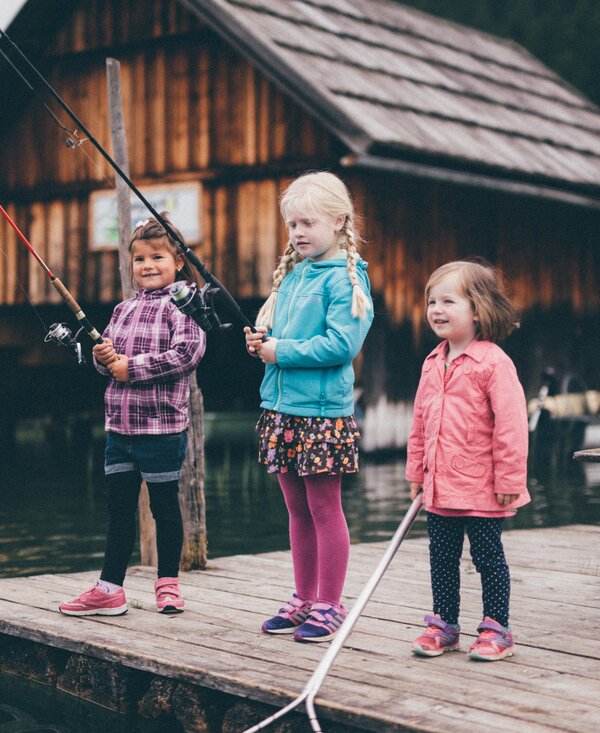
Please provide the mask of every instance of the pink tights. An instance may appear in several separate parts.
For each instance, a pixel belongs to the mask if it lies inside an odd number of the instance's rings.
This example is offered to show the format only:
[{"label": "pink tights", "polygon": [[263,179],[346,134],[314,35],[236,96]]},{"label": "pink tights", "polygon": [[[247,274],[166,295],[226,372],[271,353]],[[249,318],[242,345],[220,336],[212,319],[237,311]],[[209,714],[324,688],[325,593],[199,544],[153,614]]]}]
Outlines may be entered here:
[{"label": "pink tights", "polygon": [[297,595],[304,599],[339,603],[345,579],[349,554],[349,533],[341,502],[341,475],[318,474],[301,477],[291,473],[280,474],[278,478],[289,514],[290,541]]}]

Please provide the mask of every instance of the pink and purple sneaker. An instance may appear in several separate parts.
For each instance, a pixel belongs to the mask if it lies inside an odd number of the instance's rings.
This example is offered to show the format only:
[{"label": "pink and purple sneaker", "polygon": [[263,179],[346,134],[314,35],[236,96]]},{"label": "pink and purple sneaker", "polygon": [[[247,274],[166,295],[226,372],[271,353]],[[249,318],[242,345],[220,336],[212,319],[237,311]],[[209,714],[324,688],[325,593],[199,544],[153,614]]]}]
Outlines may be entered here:
[{"label": "pink and purple sneaker", "polygon": [[282,634],[293,633],[306,619],[314,601],[302,599],[295,592],[292,597],[279,611],[277,615],[265,621],[261,627],[263,632],[271,634]]},{"label": "pink and purple sneaker", "polygon": [[514,645],[513,634],[509,628],[503,626],[490,617],[485,617],[477,629],[479,635],[475,642],[471,645],[469,653],[469,658],[477,661],[496,661],[514,655]]},{"label": "pink and purple sneaker", "polygon": [[294,632],[293,637],[295,641],[304,642],[322,642],[331,640],[335,635],[341,626],[347,615],[346,608],[341,604],[333,604],[326,602],[317,602],[313,604],[309,614],[304,623]]},{"label": "pink and purple sneaker", "polygon": [[182,613],[184,610],[185,603],[180,590],[179,578],[167,577],[162,577],[157,580],[154,586],[157,609],[161,614],[173,614]]},{"label": "pink and purple sneaker", "polygon": [[444,652],[457,650],[459,646],[460,627],[456,624],[450,624],[442,620],[439,614],[433,615],[425,615],[424,620],[427,625],[426,630],[417,638],[413,644],[412,651],[415,655],[429,657],[441,656]]},{"label": "pink and purple sneaker", "polygon": [[116,591],[111,593],[107,593],[97,586],[93,586],[79,596],[69,601],[63,602],[59,604],[59,609],[62,614],[73,616],[81,616],[96,615],[113,616],[125,614],[128,608],[124,590],[121,588]]}]

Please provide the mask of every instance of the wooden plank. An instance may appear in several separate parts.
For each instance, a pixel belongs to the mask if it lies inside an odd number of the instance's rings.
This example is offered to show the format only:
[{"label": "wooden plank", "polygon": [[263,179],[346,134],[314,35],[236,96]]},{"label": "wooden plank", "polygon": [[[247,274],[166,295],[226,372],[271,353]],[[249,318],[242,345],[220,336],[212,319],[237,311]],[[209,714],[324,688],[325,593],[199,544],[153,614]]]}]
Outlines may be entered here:
[{"label": "wooden plank", "polygon": [[[30,207],[31,222],[28,228],[28,236],[25,227],[17,222],[20,229],[25,233],[33,247],[45,262],[47,257],[46,235],[45,208],[42,204],[36,203]],[[45,301],[47,297],[47,288],[48,276],[41,266],[36,262],[32,258],[29,262],[27,292],[29,298],[32,304],[38,304]]]},{"label": "wooden plank", "polygon": [[[62,201],[55,201],[50,203],[47,209],[47,239],[48,259],[47,263],[50,268],[65,284],[70,289],[68,282],[64,280],[65,264],[65,223],[64,219],[65,215],[65,208]],[[49,302],[56,303],[63,302],[61,297],[57,291],[51,286],[47,298]]]},{"label": "wooden plank", "polygon": [[190,140],[190,89],[191,79],[190,72],[189,53],[187,49],[181,49],[171,54],[168,63],[168,81],[166,97],[166,122],[165,133],[167,137],[166,142],[167,170],[184,171],[189,170],[190,164],[189,144]]}]

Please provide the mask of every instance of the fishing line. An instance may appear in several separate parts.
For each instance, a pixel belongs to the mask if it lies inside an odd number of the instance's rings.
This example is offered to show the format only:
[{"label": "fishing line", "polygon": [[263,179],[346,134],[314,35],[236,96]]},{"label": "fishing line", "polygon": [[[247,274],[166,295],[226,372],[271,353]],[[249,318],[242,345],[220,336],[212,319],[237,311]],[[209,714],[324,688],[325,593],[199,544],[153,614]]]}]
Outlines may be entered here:
[{"label": "fishing line", "polygon": [[64,347],[76,357],[79,364],[85,363],[81,345],[77,339],[82,330],[97,344],[105,343],[99,332],[88,319],[82,308],[59,278],[52,272],[41,256],[35,249],[2,205],[0,203],[0,213],[14,231],[19,239],[26,247],[45,271],[55,289],[72,312],[81,326],[74,337],[66,324],[56,323],[51,326],[45,338],[46,342],[52,341]]},{"label": "fishing line", "polygon": [[[44,332],[48,332],[48,328],[46,324],[43,320],[36,307],[30,298],[24,285],[21,281],[17,275],[15,275],[15,279],[22,291],[27,301],[40,321],[42,325]],[[4,256],[8,265],[10,264],[9,262],[8,253],[0,246],[0,251]]]},{"label": "fishing line", "polygon": [[24,75],[8,55],[0,47],[0,54],[24,83],[33,95],[43,106],[49,114],[55,123],[65,134],[65,144],[67,148],[77,150],[87,157],[102,179],[108,183],[111,188],[116,188],[115,182],[108,178],[98,163],[86,150],[82,144],[90,140],[86,137],[82,138],[78,130],[68,128],[45,101],[35,88]]},{"label": "fishing line", "polygon": [[[146,207],[197,270],[205,281],[211,286],[206,292],[218,291],[220,300],[226,304],[244,324],[250,327],[252,331],[257,332],[254,324],[245,316],[236,300],[220,281],[212,274],[198,257],[183,241],[173,228],[156,210],[76,115],[49,82],[4,31],[0,27],[0,38],[6,40],[12,49],[16,52],[27,67],[43,85],[46,90],[69,116],[75,124],[87,137],[113,169]],[[202,291],[193,291],[192,296],[196,301],[198,307],[190,310],[193,318],[193,312],[209,312],[211,305],[202,300]],[[27,80],[27,85],[35,91],[35,86]],[[19,73],[21,79],[25,74]],[[213,320],[211,312],[210,320]],[[220,322],[215,322],[220,326]]]}]

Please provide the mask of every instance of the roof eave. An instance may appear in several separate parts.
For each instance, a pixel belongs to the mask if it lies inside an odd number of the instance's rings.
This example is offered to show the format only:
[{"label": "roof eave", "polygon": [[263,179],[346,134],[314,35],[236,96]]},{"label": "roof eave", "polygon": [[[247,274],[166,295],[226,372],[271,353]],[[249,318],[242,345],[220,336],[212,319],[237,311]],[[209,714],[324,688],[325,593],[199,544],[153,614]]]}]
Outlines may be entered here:
[{"label": "roof eave", "polygon": [[412,177],[431,179],[467,186],[500,191],[506,193],[554,201],[587,208],[600,210],[600,191],[598,197],[575,191],[544,184],[512,179],[471,171],[432,165],[426,163],[368,154],[353,154],[342,157],[341,164],[346,167],[385,171]]}]

